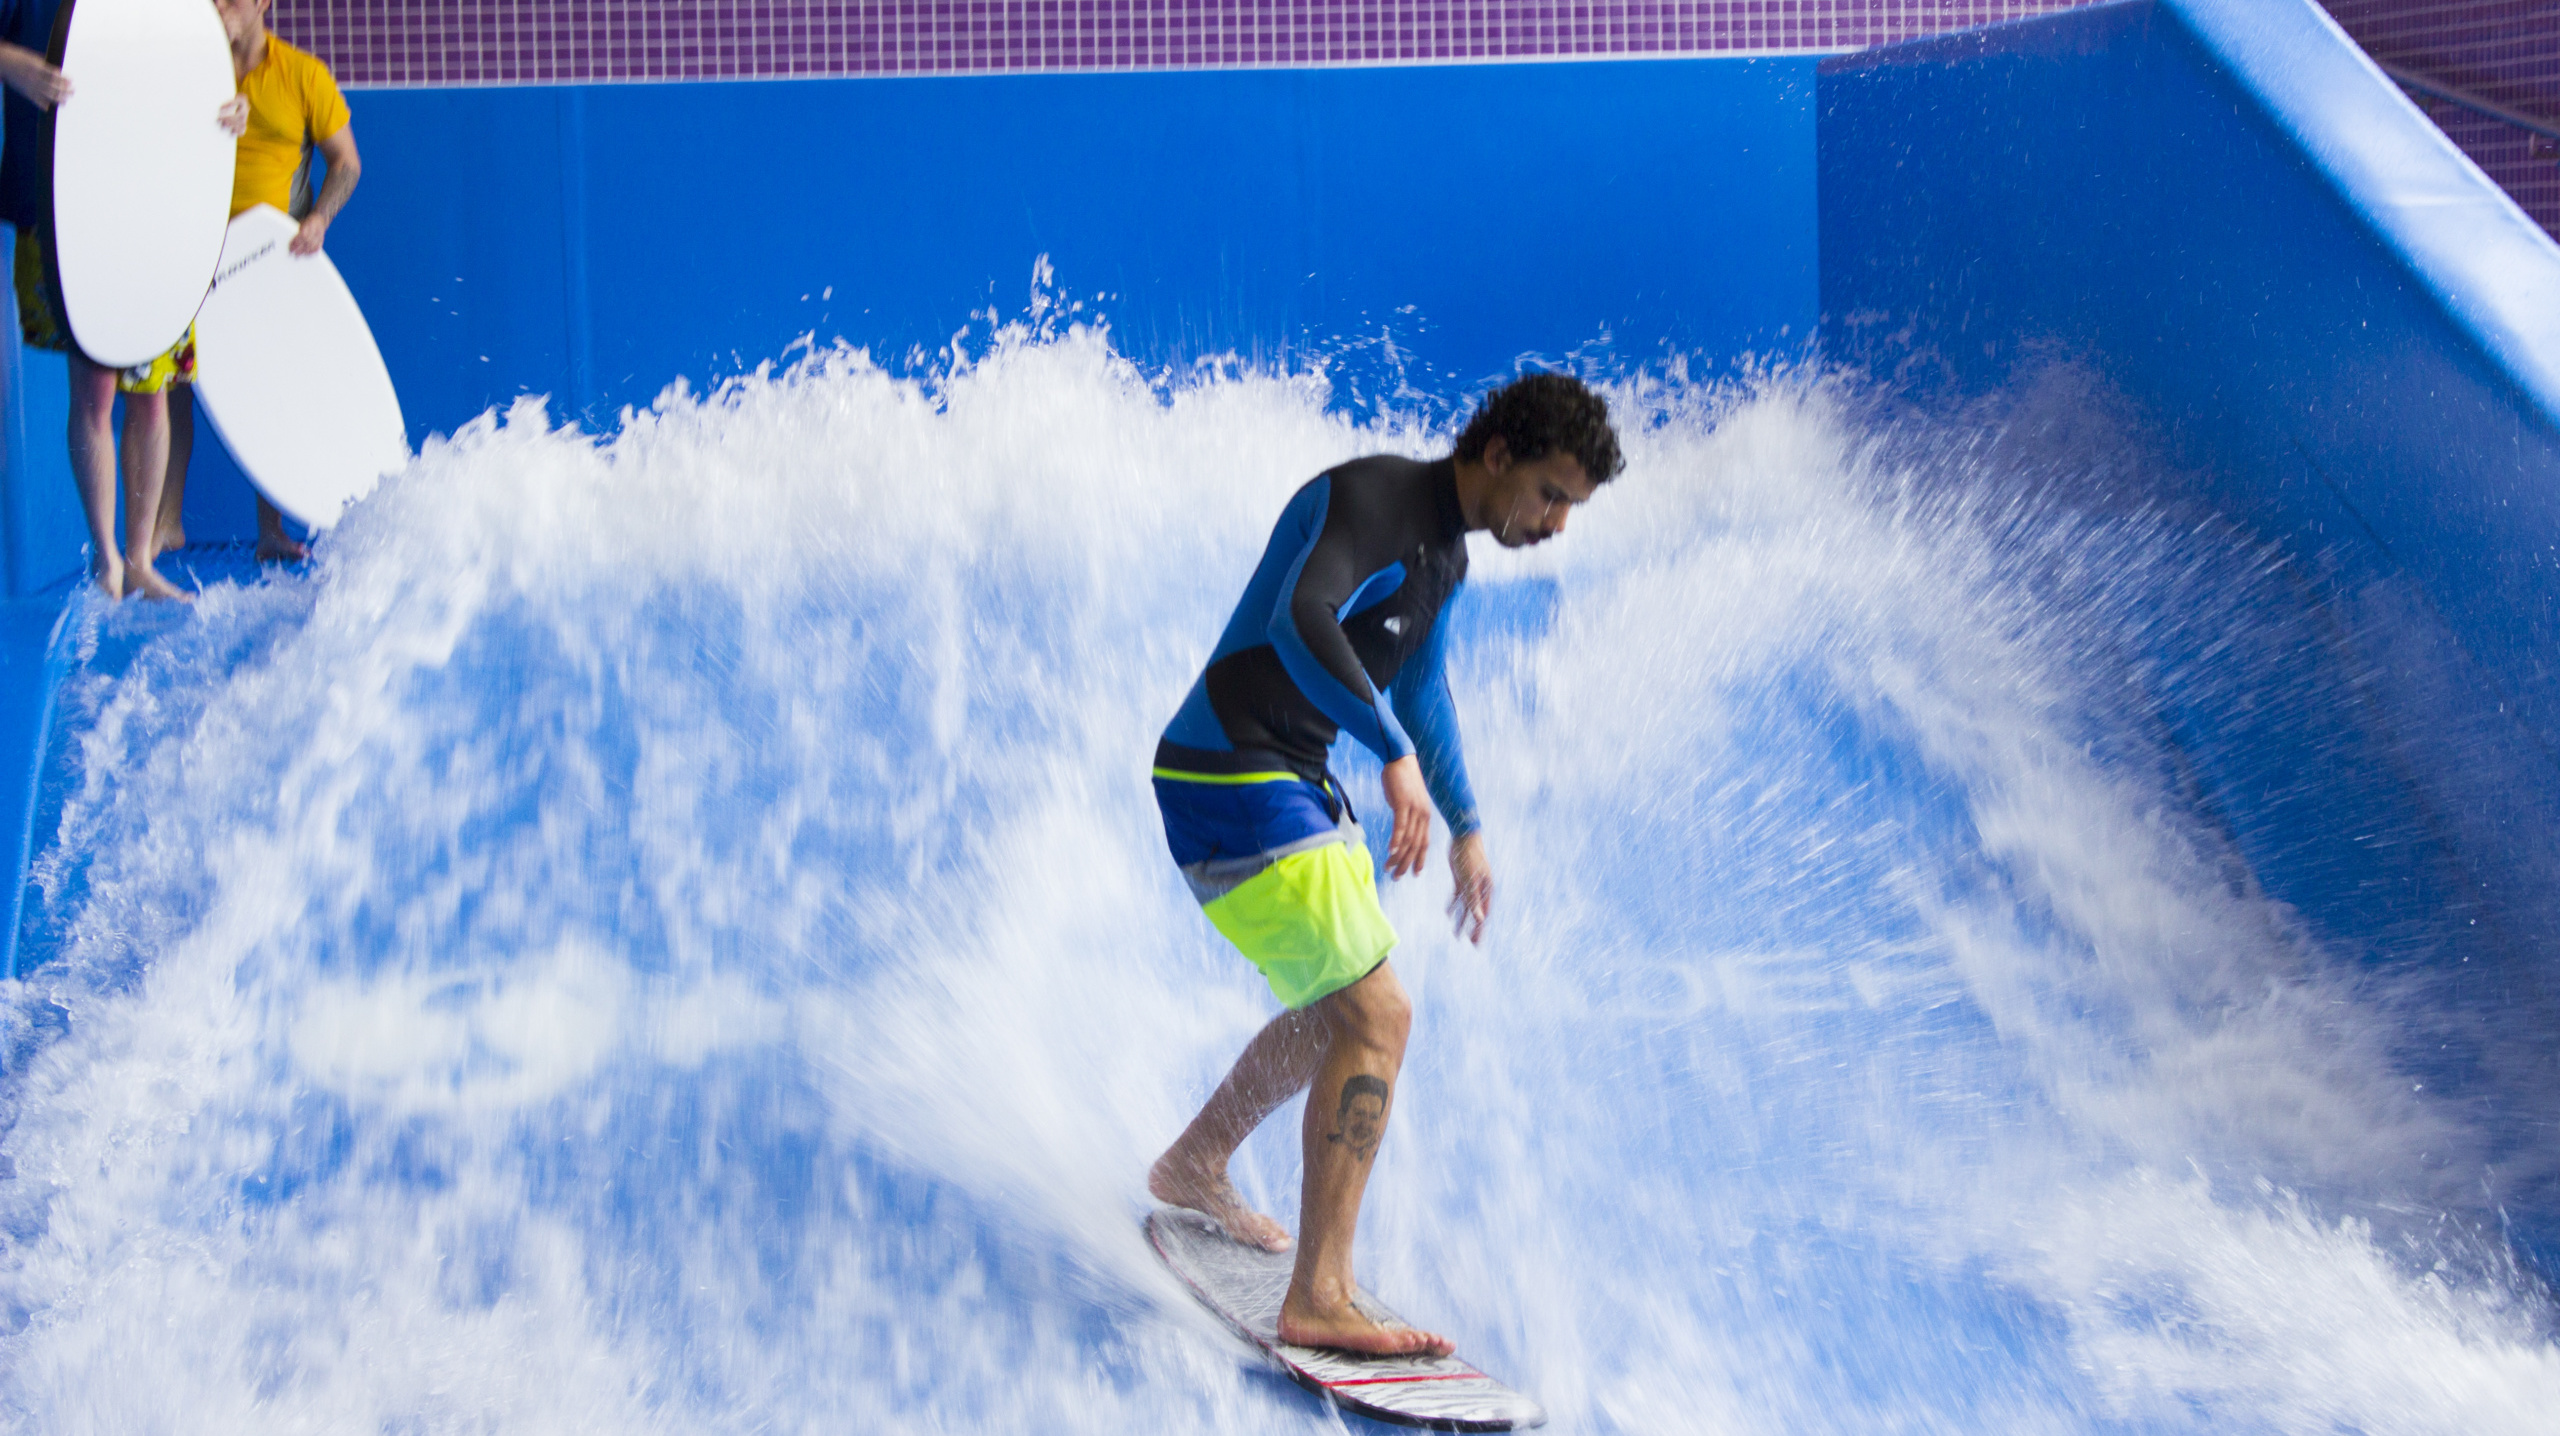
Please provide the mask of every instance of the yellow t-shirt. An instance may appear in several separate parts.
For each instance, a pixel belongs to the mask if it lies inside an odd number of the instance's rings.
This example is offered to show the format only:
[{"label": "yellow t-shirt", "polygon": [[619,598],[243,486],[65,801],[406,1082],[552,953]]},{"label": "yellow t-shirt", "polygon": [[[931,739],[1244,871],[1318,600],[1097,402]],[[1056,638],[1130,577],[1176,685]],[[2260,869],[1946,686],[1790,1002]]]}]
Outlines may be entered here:
[{"label": "yellow t-shirt", "polygon": [[238,92],[249,100],[247,127],[237,144],[231,214],[236,215],[261,202],[292,214],[296,180],[304,165],[307,147],[331,138],[349,123],[348,107],[325,63],[270,33],[259,65],[239,81]]}]

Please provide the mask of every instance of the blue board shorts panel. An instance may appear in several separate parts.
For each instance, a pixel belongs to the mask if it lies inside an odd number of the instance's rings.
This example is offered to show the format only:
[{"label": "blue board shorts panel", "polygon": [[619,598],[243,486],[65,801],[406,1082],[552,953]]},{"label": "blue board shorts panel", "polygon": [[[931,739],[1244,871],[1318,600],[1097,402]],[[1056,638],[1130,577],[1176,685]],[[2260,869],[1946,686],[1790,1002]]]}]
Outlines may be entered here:
[{"label": "blue board shorts panel", "polygon": [[1175,864],[1187,868],[1199,863],[1274,854],[1314,837],[1338,832],[1337,807],[1347,816],[1347,806],[1328,801],[1325,792],[1295,773],[1274,772],[1233,775],[1174,775],[1174,770],[1157,768],[1153,782]]},{"label": "blue board shorts panel", "polygon": [[1372,860],[1348,803],[1294,773],[1216,775],[1180,773],[1159,768],[1154,782],[1170,848],[1194,895],[1216,927],[1262,972],[1277,998],[1291,1010],[1304,1008],[1368,976],[1390,953],[1397,939],[1377,901]]}]

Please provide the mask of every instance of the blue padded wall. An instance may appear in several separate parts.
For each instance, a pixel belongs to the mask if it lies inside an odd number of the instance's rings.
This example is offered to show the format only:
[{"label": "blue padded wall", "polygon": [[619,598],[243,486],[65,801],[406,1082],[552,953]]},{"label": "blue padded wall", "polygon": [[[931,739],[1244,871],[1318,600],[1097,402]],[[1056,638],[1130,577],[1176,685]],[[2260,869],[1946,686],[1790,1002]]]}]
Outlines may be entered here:
[{"label": "blue padded wall", "polygon": [[[2133,1],[1825,62],[1820,83],[1823,283],[1829,342],[1916,393],[1983,393],[2058,357],[2085,365],[2137,406],[2159,440],[2180,503],[2221,512],[2281,546],[2352,631],[2354,606],[2397,601],[2442,639],[2425,654],[2378,652],[2371,634],[2349,635],[2328,680],[2370,682],[2376,699],[2367,757],[2405,768],[2377,818],[2418,839],[2358,853],[2326,785],[2228,715],[2198,716],[2191,743],[2238,808],[2284,812],[2258,864],[2345,935],[2368,935],[2408,913],[2472,900],[2518,951],[2551,936],[2549,905],[2537,897],[2560,748],[2560,451],[2548,362],[2560,349],[2514,306],[2560,272],[2560,256],[2306,0],[2173,5]],[[2444,234],[2448,220],[2498,263],[2468,267]],[[2342,171],[2336,156],[2390,161],[2390,173]]]},{"label": "blue padded wall", "polygon": [[[86,528],[71,484],[65,437],[68,406],[67,368],[63,357],[22,347],[14,291],[0,286],[0,596],[24,597],[71,576],[77,570]],[[0,252],[14,258],[15,232],[0,225]]]},{"label": "blue padded wall", "polygon": [[[2247,880],[2287,905],[2330,950],[2429,982],[2442,996],[2411,1067],[2510,1121],[2510,1156],[2541,1150],[2528,1093],[2547,1091],[2549,1025],[2560,1018],[2560,977],[2546,957],[2560,933],[2560,663],[2560,253],[2306,0],[2131,0],[1825,62],[1818,83],[1824,343],[1922,399],[1959,404],[2067,363],[2127,404],[2152,459],[2124,493],[2075,495],[2075,504],[2154,504],[2196,520],[2228,519],[2269,547],[2276,588],[2301,606],[2293,652],[2217,651],[2219,635],[2184,631],[2150,700],[2204,814],[2222,824],[2248,862]],[[2560,1210],[2515,1210],[2515,1238],[2560,1271]]]},{"label": "blue padded wall", "polygon": [[1232,350],[1253,357],[1391,332],[1416,388],[1442,388],[1506,371],[1524,349],[1555,356],[1623,331],[1642,360],[1668,345],[1717,359],[1803,341],[1816,317],[1812,61],[1714,59],[1645,63],[1031,76],[359,93],[353,103],[367,177],[331,244],[372,319],[419,439],[532,390],[601,428],[681,374],[698,386],[780,355],[800,335],[846,339],[891,360],[938,349],[975,311],[1024,312],[1037,257],[1050,256],[1059,291],[1108,313],[1123,352],[1159,364]]}]

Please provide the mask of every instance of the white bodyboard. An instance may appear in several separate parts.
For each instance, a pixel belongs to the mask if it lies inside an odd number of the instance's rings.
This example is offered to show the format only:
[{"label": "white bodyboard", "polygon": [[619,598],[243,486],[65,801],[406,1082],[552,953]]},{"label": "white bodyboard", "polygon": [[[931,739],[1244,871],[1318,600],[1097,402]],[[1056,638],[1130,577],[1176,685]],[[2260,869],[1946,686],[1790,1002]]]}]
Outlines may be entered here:
[{"label": "white bodyboard", "polygon": [[54,115],[52,157],[53,255],[59,271],[65,319],[80,350],[100,365],[119,368],[147,363],[176,344],[197,312],[221,251],[231,195],[236,140],[218,124],[217,112],[236,90],[223,24],[207,0],[76,0],[64,31],[61,67],[75,89]]},{"label": "white bodyboard", "polygon": [[[1162,1207],[1146,1218],[1146,1234],[1161,1259],[1207,1307],[1304,1387],[1357,1414],[1380,1421],[1445,1430],[1496,1431],[1535,1427],[1547,1419],[1538,1402],[1455,1357],[1375,1357],[1289,1345],[1277,1337],[1278,1314],[1291,1277],[1293,1257],[1235,1243],[1209,1218],[1189,1210]],[[1392,1323],[1401,1321],[1364,1292],[1357,1292],[1354,1301],[1372,1319]]]},{"label": "white bodyboard", "polygon": [[298,223],[273,207],[259,204],[231,222],[213,287],[197,318],[197,393],[213,424],[250,479],[277,507],[308,526],[324,528],[410,459],[398,397],[362,312],[326,253],[295,257],[289,247]]}]

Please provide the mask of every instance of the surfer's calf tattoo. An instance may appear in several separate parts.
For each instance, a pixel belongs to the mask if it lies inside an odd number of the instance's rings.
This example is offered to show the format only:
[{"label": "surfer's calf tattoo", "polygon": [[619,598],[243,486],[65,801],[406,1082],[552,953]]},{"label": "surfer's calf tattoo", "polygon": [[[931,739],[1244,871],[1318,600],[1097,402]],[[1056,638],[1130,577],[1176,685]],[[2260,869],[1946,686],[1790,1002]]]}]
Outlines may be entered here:
[{"label": "surfer's calf tattoo", "polygon": [[1365,1162],[1373,1156],[1381,1140],[1390,1091],[1387,1081],[1373,1075],[1359,1074],[1345,1081],[1339,1101],[1335,1129],[1326,1137],[1329,1142],[1347,1147],[1355,1157]]}]

